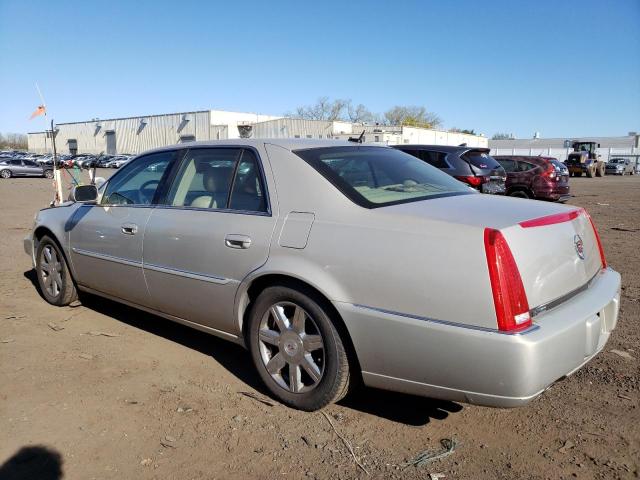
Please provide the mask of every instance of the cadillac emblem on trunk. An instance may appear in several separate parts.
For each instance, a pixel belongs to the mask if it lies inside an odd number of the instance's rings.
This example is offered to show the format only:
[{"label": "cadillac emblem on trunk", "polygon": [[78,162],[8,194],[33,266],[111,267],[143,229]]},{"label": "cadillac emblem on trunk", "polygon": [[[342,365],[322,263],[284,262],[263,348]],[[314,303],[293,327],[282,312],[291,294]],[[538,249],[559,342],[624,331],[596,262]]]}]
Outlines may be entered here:
[{"label": "cadillac emblem on trunk", "polygon": [[575,249],[577,254],[580,259],[584,260],[585,256],[584,255],[584,248],[582,239],[577,233],[574,237],[574,243]]}]

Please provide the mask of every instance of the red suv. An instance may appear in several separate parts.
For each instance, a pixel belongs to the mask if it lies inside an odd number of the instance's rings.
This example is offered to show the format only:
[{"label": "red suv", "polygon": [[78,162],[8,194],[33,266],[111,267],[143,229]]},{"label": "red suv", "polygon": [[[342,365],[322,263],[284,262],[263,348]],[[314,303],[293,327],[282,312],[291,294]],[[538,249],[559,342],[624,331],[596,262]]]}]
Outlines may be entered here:
[{"label": "red suv", "polygon": [[569,176],[567,168],[555,158],[538,156],[493,156],[502,166],[507,173],[506,188],[507,195],[524,198],[565,202],[570,198],[569,187]]}]

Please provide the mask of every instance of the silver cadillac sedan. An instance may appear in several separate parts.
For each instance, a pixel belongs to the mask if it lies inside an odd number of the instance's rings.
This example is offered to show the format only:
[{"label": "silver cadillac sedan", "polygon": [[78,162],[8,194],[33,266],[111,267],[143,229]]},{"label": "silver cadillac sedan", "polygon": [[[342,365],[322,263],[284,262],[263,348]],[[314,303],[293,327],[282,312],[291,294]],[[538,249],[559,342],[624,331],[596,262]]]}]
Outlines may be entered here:
[{"label": "silver cadillac sedan", "polygon": [[480,194],[423,161],[393,148],[334,141],[266,140],[233,140],[172,146],[142,153],[112,176],[100,189],[90,185],[76,187],[67,203],[40,211],[24,246],[33,261],[42,295],[51,304],[61,306],[76,300],[78,290],[107,297],[247,346],[257,371],[271,393],[288,406],[311,411],[341,399],[358,380],[373,387],[481,405],[512,407],[526,404],[558,380],[572,373],[602,350],[617,322],[621,277],[607,265],[597,230],[585,210],[555,204]]}]

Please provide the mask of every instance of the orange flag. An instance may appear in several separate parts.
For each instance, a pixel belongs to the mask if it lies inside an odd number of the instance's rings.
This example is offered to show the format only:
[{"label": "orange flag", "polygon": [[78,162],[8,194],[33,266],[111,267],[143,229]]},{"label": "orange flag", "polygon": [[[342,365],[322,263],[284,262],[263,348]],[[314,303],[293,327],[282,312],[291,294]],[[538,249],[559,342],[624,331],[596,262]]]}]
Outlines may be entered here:
[{"label": "orange flag", "polygon": [[29,119],[31,120],[32,119],[40,115],[46,115],[46,109],[44,105],[39,105],[36,110],[32,113]]}]

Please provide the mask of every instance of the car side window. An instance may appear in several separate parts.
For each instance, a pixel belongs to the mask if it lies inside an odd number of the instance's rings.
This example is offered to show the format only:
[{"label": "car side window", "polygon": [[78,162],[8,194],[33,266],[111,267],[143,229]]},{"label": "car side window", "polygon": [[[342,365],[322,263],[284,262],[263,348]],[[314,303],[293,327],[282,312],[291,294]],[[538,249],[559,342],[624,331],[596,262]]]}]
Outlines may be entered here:
[{"label": "car side window", "polygon": [[14,166],[22,166],[22,164],[21,160],[11,160],[9,163]]},{"label": "car side window", "polygon": [[190,150],[185,156],[167,197],[167,204],[171,206],[200,208],[216,210],[226,209],[257,212],[267,212],[266,194],[257,157],[251,150],[234,148],[203,148]]},{"label": "car side window", "polygon": [[518,164],[518,171],[519,171],[523,172],[528,171],[536,167],[536,165],[531,164],[527,162],[519,161]]},{"label": "car side window", "polygon": [[26,160],[23,161],[24,165],[24,166],[31,167],[37,167],[38,165],[37,163],[32,161]]},{"label": "car side window", "polygon": [[258,161],[254,153],[250,150],[244,150],[234,178],[229,208],[235,210],[258,212],[267,212],[267,207],[266,196]]},{"label": "car side window", "polygon": [[109,181],[106,185],[101,204],[106,205],[148,205],[152,204],[157,190],[165,175],[170,169],[172,163],[178,154],[178,151],[167,151],[143,156],[138,158],[122,167]]},{"label": "car side window", "polygon": [[441,152],[437,152],[424,150],[421,153],[421,158],[428,163],[433,166],[437,168],[451,168],[448,164],[445,159],[447,154]]},{"label": "car side window", "polygon": [[233,174],[242,150],[237,148],[203,148],[189,150],[185,156],[167,197],[167,204],[172,206],[214,209],[226,209],[231,187]]},{"label": "car side window", "polygon": [[516,163],[514,160],[506,159],[499,159],[498,162],[504,169],[507,172],[512,172],[516,171]]}]

